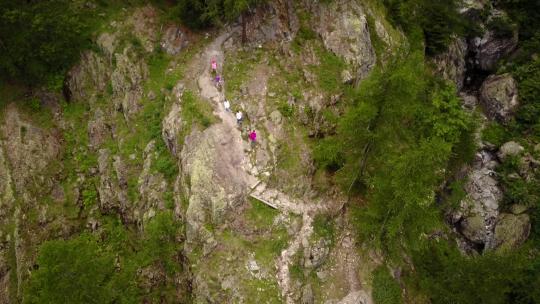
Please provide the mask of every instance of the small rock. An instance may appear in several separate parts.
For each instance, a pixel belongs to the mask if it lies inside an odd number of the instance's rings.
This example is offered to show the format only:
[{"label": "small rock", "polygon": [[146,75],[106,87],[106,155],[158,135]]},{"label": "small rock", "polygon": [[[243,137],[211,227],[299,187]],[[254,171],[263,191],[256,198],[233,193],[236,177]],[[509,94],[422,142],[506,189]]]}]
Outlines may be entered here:
[{"label": "small rock", "polygon": [[156,95],[154,92],[155,91],[149,91],[147,95],[148,99],[153,101],[154,99],[155,101]]},{"label": "small rock", "polygon": [[511,141],[502,145],[497,154],[498,158],[502,160],[503,160],[509,156],[516,156],[520,154],[524,149],[522,146],[517,143],[513,141]]},{"label": "small rock", "polygon": [[343,70],[341,74],[341,79],[344,84],[351,84],[353,82],[354,78],[349,70]]},{"label": "small rock", "polygon": [[302,298],[301,303],[304,304],[313,304],[314,302],[314,297],[312,288],[310,284],[307,284],[303,287],[302,292]]},{"label": "small rock", "polygon": [[256,273],[260,271],[260,268],[255,260],[249,260],[247,266],[248,270],[253,273]]},{"label": "small rock", "polygon": [[269,97],[273,97],[272,98],[276,96],[276,93],[273,92],[269,92],[268,95]]}]

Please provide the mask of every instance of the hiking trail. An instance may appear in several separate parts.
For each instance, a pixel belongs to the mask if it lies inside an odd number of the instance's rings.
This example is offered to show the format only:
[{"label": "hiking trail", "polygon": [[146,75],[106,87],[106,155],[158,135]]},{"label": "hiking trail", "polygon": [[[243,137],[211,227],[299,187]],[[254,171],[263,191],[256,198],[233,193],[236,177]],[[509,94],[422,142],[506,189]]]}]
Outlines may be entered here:
[{"label": "hiking trail", "polygon": [[249,144],[243,140],[241,131],[238,127],[234,114],[225,110],[222,104],[225,96],[225,85],[220,92],[216,87],[213,76],[210,70],[210,63],[212,59],[216,59],[218,66],[218,74],[221,73],[225,58],[222,46],[238,28],[233,28],[222,33],[209,44],[196,64],[199,67],[197,81],[200,97],[213,103],[214,109],[214,114],[222,120],[214,127],[221,128],[230,135],[229,139],[234,141],[226,146],[235,147],[230,153],[239,153],[242,165],[234,167],[234,174],[249,182],[250,189],[246,189],[251,196],[284,213],[292,213],[302,217],[302,225],[300,229],[282,252],[276,261],[277,275],[277,281],[286,303],[294,303],[291,294],[289,267],[295,255],[301,247],[308,243],[310,237],[313,232],[313,216],[328,209],[323,204],[315,203],[309,204],[301,200],[294,199],[276,189],[268,188],[267,184],[259,179],[256,167],[250,163],[250,159],[245,149]]}]

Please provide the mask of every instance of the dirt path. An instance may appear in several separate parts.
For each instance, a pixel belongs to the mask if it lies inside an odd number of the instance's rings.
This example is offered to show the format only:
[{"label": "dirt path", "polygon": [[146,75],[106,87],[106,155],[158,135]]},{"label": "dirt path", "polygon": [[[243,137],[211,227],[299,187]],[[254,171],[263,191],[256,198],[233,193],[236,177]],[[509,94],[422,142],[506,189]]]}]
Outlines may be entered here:
[{"label": "dirt path", "polygon": [[212,102],[214,106],[214,114],[222,120],[215,126],[230,135],[231,143],[226,144],[235,150],[229,152],[242,157],[241,166],[235,166],[234,174],[248,181],[250,195],[285,213],[292,213],[302,216],[302,227],[290,242],[287,248],[282,251],[276,262],[278,284],[287,303],[295,303],[291,297],[291,291],[289,269],[295,255],[303,245],[307,243],[313,231],[312,221],[315,214],[326,210],[322,204],[310,204],[292,198],[276,189],[270,188],[248,169],[253,167],[250,163],[249,157],[243,148],[246,143],[243,141],[241,132],[237,126],[234,114],[225,110],[222,103],[224,99],[224,90],[218,91],[215,85],[209,68],[211,59],[216,59],[219,69],[223,66],[225,58],[222,48],[223,43],[238,29],[234,28],[221,34],[208,46],[195,64],[199,74],[196,81],[201,98]]}]

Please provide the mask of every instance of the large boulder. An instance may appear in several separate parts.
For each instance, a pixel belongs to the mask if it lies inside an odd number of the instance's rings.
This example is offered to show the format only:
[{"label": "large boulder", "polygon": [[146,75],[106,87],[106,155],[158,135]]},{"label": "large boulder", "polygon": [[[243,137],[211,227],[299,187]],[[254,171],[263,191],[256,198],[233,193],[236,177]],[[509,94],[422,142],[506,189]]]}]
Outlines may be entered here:
[{"label": "large boulder", "polygon": [[517,84],[513,77],[509,74],[504,74],[500,75],[491,75],[485,80],[480,89],[480,99],[486,111],[487,116],[491,119],[495,119],[504,123],[510,119],[518,105],[518,97]]},{"label": "large boulder", "polygon": [[515,248],[520,245],[528,238],[530,231],[531,225],[529,216],[525,214],[514,215],[514,214],[503,213],[499,215],[497,224],[495,228],[495,241],[497,249],[503,250]]},{"label": "large boulder", "polygon": [[367,76],[376,63],[376,55],[371,41],[366,14],[363,7],[356,1],[346,0],[333,1],[331,4],[322,3],[317,6],[315,14],[316,26],[316,30],[322,38],[325,48],[331,51],[342,58],[357,71],[356,76],[359,80]]},{"label": "large boulder", "polygon": [[477,244],[484,244],[486,239],[486,230],[484,218],[480,215],[475,215],[470,217],[465,218],[460,224],[461,233],[470,241]]},{"label": "large boulder", "polygon": [[250,187],[252,181],[247,178],[246,174],[239,174],[247,165],[245,161],[243,147],[239,133],[231,128],[217,125],[213,125],[202,132],[196,130],[186,138],[180,154],[182,183],[189,202],[186,212],[186,235],[188,244],[193,243],[197,244],[204,243],[208,248],[213,243],[211,231],[207,228],[225,223],[227,218],[234,214],[233,210],[243,203],[247,191]]}]

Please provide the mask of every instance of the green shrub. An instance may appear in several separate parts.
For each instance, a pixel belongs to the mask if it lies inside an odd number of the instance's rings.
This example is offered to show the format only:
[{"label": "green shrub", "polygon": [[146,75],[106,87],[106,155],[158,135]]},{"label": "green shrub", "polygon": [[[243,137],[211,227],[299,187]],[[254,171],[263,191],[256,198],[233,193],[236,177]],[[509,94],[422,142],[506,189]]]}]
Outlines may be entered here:
[{"label": "green shrub", "polygon": [[113,293],[109,285],[110,279],[114,272],[114,256],[102,250],[95,239],[89,235],[83,234],[68,241],[60,240],[47,241],[40,248],[37,260],[38,268],[32,274],[25,292],[24,303],[113,303]]},{"label": "green shrub", "polygon": [[527,250],[510,252],[505,254],[489,252],[476,256],[463,256],[456,247],[444,241],[430,243],[427,247],[420,251],[416,252],[412,256],[420,286],[429,298],[431,303],[460,303],[465,304],[488,303],[492,304],[503,303],[536,303],[540,298],[540,293],[530,284],[537,284],[540,271],[540,260],[537,254],[530,255]]},{"label": "green shrub", "polygon": [[334,222],[331,217],[320,214],[316,215],[313,221],[313,226],[315,234],[326,239],[330,241],[333,241],[335,234]]},{"label": "green shrub", "polygon": [[398,304],[403,303],[401,293],[401,289],[398,283],[390,274],[388,270],[385,266],[380,266],[374,270],[373,275],[373,299],[375,304]]},{"label": "green shrub", "polygon": [[497,38],[505,38],[512,37],[515,29],[514,25],[513,25],[505,18],[501,17],[497,17],[492,19],[487,23],[487,25],[488,29],[493,30]]},{"label": "green shrub", "polygon": [[80,10],[76,9],[72,1],[64,0],[51,0],[49,1],[0,1],[0,41],[2,41],[2,52],[0,52],[0,75],[8,79],[14,79],[31,84],[37,84],[46,83],[48,79],[53,79],[65,72],[78,58],[80,51],[89,45],[90,34],[88,30],[88,21]]},{"label": "green shrub", "polygon": [[287,118],[291,118],[294,114],[294,107],[290,105],[285,101],[283,101],[278,104],[278,110],[283,116]]}]

